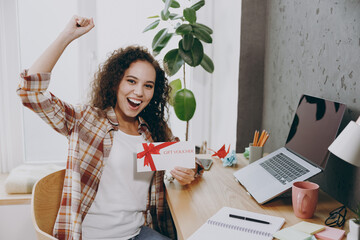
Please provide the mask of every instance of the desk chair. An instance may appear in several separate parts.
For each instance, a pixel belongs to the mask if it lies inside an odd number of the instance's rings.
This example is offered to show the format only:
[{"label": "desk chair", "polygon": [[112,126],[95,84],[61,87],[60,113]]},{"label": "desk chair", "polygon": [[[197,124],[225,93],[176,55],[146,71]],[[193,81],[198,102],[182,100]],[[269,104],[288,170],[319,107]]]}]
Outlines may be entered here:
[{"label": "desk chair", "polygon": [[52,235],[54,225],[60,204],[65,174],[65,169],[58,171],[50,174],[37,181],[33,187],[31,204],[32,212],[32,221],[34,225],[38,239],[39,240],[45,240],[56,239]]}]

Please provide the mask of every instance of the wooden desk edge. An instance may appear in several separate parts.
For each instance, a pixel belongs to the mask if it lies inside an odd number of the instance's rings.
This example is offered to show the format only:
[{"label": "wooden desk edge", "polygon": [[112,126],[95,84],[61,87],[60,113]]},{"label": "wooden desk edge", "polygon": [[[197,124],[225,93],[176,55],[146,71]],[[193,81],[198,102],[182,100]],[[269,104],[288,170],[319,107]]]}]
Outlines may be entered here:
[{"label": "wooden desk edge", "polygon": [[[180,230],[179,224],[175,214],[172,214],[172,216],[177,232],[177,236],[179,240],[185,239],[184,238],[182,232]],[[170,209],[171,213],[174,213],[174,209],[172,205],[171,201],[167,201],[168,205]],[[166,191],[166,199],[169,199],[169,194],[167,190]]]},{"label": "wooden desk edge", "polygon": [[9,205],[27,205],[31,203],[31,193],[29,197],[26,196],[24,197],[15,198],[11,196],[6,198],[0,197],[0,206]]}]

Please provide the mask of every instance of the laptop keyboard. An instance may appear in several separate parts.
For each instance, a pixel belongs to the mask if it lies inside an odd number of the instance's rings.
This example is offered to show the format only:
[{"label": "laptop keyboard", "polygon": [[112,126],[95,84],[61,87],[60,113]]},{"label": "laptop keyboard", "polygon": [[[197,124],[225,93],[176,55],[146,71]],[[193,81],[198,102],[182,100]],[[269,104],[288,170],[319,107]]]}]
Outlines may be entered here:
[{"label": "laptop keyboard", "polygon": [[290,182],[299,177],[309,172],[309,170],[299,164],[284,154],[280,153],[268,159],[261,163],[260,164],[263,168],[276,178],[280,182],[285,185],[287,183],[285,182]]}]

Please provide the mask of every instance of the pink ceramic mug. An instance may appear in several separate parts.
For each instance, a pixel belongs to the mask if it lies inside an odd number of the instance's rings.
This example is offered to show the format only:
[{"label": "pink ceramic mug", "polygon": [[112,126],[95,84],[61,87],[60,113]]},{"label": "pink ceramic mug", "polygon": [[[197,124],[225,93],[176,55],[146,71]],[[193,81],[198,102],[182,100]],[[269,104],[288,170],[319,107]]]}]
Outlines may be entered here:
[{"label": "pink ceramic mug", "polygon": [[305,219],[312,218],[314,213],[315,212],[318,199],[318,195],[319,187],[317,184],[310,182],[304,181],[301,181],[293,183],[292,192],[292,200],[293,208],[295,215],[299,218]]}]

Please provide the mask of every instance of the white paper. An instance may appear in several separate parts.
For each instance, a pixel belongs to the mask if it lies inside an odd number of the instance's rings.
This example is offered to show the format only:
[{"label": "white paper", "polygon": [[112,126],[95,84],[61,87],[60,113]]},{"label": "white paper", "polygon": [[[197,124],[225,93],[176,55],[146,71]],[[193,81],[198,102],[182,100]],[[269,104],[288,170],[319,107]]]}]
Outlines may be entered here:
[{"label": "white paper", "polygon": [[[177,166],[187,168],[195,168],[195,147],[191,142],[185,141],[183,142],[176,142],[166,143],[162,142],[148,143],[137,144],[137,172],[141,172],[161,170],[171,170]],[[168,144],[172,144],[168,146],[163,146]]]}]

